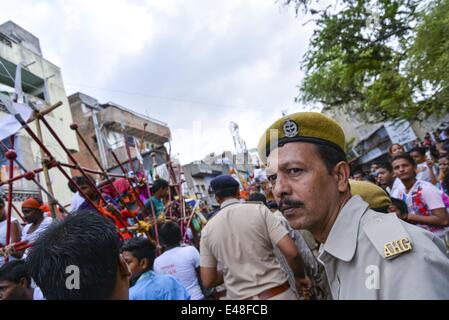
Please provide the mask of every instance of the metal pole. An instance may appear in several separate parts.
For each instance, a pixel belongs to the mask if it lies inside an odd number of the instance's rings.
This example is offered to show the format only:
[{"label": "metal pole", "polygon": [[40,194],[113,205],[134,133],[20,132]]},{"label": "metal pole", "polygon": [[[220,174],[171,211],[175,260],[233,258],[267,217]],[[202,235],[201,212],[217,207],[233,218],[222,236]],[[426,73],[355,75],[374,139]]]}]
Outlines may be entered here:
[{"label": "metal pole", "polygon": [[[75,131],[77,135],[84,145],[96,163],[106,179],[116,193],[120,198],[121,199],[119,191],[117,189],[109,177],[104,168],[104,167],[99,161],[85,139],[84,138],[80,133],[78,129],[78,125],[73,123],[70,127],[70,128]],[[100,151],[103,146],[103,140],[97,138],[98,141],[101,141],[101,146],[99,143]],[[101,156],[101,151],[100,154]]]},{"label": "metal pole", "polygon": [[[54,198],[54,194],[50,177],[48,167],[48,159],[45,155],[42,149],[40,149],[42,167],[43,167],[44,178],[45,180],[48,192],[52,195],[52,198],[49,198],[48,201],[50,208],[51,214],[53,219],[56,219],[56,214],[57,212],[55,204],[52,200]],[[43,141],[43,138],[42,131],[39,119],[39,114],[38,116],[39,111],[35,111],[37,134],[40,140]]]},{"label": "metal pole", "polygon": [[18,216],[21,218],[23,222],[27,222],[26,221],[25,219],[15,205],[12,203],[12,207]]},{"label": "metal pole", "polygon": [[[52,196],[38,181],[37,181],[35,177],[32,177],[30,180],[34,182],[42,192],[43,191],[50,199]],[[23,165],[19,160],[15,159],[14,161],[19,167],[21,169],[29,174],[29,172]],[[53,197],[53,200],[63,212],[67,212],[63,206]],[[8,151],[8,149],[6,145],[1,141],[0,142],[0,146],[4,151]]]},{"label": "metal pole", "polygon": [[[9,183],[8,203],[7,216],[7,221],[6,242],[6,247],[10,244],[11,222],[12,211],[13,195],[13,182]],[[6,156],[9,161],[9,177],[11,181],[14,175],[14,160],[17,156],[16,152],[12,149],[11,148]],[[6,257],[4,262],[8,262],[9,258],[10,257]],[[13,141],[14,137],[13,135],[12,137],[12,146],[14,145]]]},{"label": "metal pole", "polygon": [[[111,148],[111,153],[124,174],[126,175],[132,189],[136,197],[136,200],[139,205],[143,211],[144,212],[145,212],[147,217],[149,216],[148,209],[142,202],[138,194],[128,176],[126,170],[120,162],[117,156],[113,150]],[[149,189],[148,184],[146,184],[149,196],[150,200],[149,198],[153,218],[155,222],[155,231],[156,241],[158,246],[157,251],[158,254],[160,245],[158,233],[157,220],[154,208],[151,197],[151,192]]]},{"label": "metal pole", "polygon": [[[105,151],[105,148],[103,140],[101,137],[101,132],[97,116],[98,112],[96,109],[92,110],[92,117],[94,125],[95,131],[96,136],[99,148],[100,157],[102,164],[103,169],[108,167],[108,163]],[[100,167],[101,167],[97,160],[96,162],[99,166]]]},{"label": "metal pole", "polygon": [[[86,179],[86,180],[91,187],[95,190],[100,198],[105,204],[107,203],[103,196],[103,195],[98,189],[96,186],[83,169],[79,165],[76,160],[71,153],[67,149],[59,137],[43,116],[37,115],[38,117],[46,127],[51,134],[55,139],[67,155],[72,162],[76,165],[77,165],[77,168]],[[50,158],[50,160],[54,160],[47,148],[43,147],[45,148],[43,148],[45,152]],[[41,149],[43,144],[41,140],[37,139],[40,141]],[[29,130],[29,127],[25,124],[28,128]],[[35,136],[34,131],[33,134]],[[23,118],[22,121],[23,123]]]},{"label": "metal pole", "polygon": [[129,137],[124,126],[123,127],[122,129],[123,133],[125,142],[125,146],[129,161],[131,170],[133,171],[136,176],[137,174],[137,173],[135,169],[134,163],[131,154],[131,152],[128,139]]}]

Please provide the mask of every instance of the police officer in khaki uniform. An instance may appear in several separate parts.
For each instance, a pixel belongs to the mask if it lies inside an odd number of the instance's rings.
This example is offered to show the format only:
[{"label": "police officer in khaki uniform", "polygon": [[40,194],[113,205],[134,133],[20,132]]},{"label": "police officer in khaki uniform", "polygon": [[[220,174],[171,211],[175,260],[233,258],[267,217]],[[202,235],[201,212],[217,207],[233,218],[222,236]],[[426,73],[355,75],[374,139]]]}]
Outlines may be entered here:
[{"label": "police officer in khaki uniform", "polygon": [[449,260],[445,253],[442,241],[429,232],[398,219],[395,214],[386,214],[373,211],[360,196],[351,194],[349,183],[349,167],[344,153],[345,137],[342,129],[335,121],[320,113],[312,112],[300,112],[282,118],[272,124],[261,138],[258,148],[260,158],[268,163],[273,192],[283,214],[294,229],[306,229],[311,231],[316,240],[321,244],[318,258],[324,266],[334,299],[449,299]]},{"label": "police officer in khaki uniform", "polygon": [[[287,278],[274,254],[273,243],[277,246],[284,255],[297,280],[297,286],[299,290],[311,284],[304,275],[304,264],[299,252],[287,231],[273,215],[265,205],[258,203],[240,203],[239,198],[239,183],[228,174],[214,178],[211,182],[211,187],[221,208],[219,212],[208,222],[201,232],[200,254],[201,278],[204,288],[212,288],[224,283],[227,290],[227,299],[263,300],[273,299],[288,300],[297,300],[296,296],[290,287]],[[222,271],[217,271],[217,264],[221,265]]]}]

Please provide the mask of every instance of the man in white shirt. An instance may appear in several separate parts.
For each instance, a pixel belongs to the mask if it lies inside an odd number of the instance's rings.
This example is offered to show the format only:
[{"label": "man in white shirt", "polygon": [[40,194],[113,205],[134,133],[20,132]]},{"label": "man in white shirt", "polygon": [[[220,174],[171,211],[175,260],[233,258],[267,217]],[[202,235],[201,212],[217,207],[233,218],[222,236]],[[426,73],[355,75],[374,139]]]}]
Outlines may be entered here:
[{"label": "man in white shirt", "polygon": [[403,187],[403,185],[400,179],[394,176],[393,168],[390,162],[381,163],[376,171],[377,175],[377,183],[388,193],[390,197],[396,197],[398,193]]},{"label": "man in white shirt", "polygon": [[398,198],[407,204],[409,213],[405,220],[433,233],[443,239],[448,230],[449,220],[447,209],[444,203],[442,192],[435,186],[425,181],[418,180],[415,172],[416,166],[412,157],[407,154],[395,156],[392,160],[393,169],[396,175],[400,178],[404,185],[404,189],[399,192]]},{"label": "man in white shirt", "polygon": [[[74,194],[71,200],[70,209],[71,212],[78,210],[85,200],[84,199],[79,193],[76,188],[75,188],[71,182],[69,182],[68,185],[69,188]],[[77,177],[73,178],[76,179],[76,178]]]},{"label": "man in white shirt", "polygon": [[[31,244],[35,242],[43,231],[45,231],[52,222],[52,218],[44,215],[43,204],[41,200],[36,198],[31,197],[22,203],[22,211],[24,215],[25,219],[28,223],[22,230],[21,237],[21,241]],[[25,259],[30,249],[26,249],[22,258]]]},{"label": "man in white shirt", "polygon": [[409,154],[414,160],[416,164],[416,171],[417,175],[415,179],[424,181],[429,182],[435,185],[438,181],[436,177],[438,175],[431,161],[430,163],[426,157],[426,148],[416,147],[411,150]]},{"label": "man in white shirt", "polygon": [[179,225],[172,221],[167,221],[159,230],[159,234],[160,240],[165,250],[164,253],[155,259],[153,269],[156,274],[166,274],[174,276],[188,291],[192,300],[203,300],[204,296],[200,284],[200,255],[198,251],[195,247],[181,245],[182,238]]}]

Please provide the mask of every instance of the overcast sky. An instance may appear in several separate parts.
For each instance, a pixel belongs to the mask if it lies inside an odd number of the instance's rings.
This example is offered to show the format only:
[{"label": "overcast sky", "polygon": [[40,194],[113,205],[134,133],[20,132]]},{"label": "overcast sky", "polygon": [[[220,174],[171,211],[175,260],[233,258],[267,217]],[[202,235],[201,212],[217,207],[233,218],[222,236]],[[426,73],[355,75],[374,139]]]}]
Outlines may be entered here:
[{"label": "overcast sky", "polygon": [[102,103],[111,101],[167,123],[172,131],[172,153],[178,154],[183,164],[203,158],[208,153],[234,149],[229,127],[230,120],[238,123],[241,135],[250,149],[256,147],[259,138],[265,128],[281,116],[281,111],[286,109],[289,113],[309,109],[294,102],[298,86],[303,76],[299,66],[313,29],[313,23],[305,24],[307,18],[300,14],[296,16],[293,7],[287,8],[274,0],[61,0],[36,1],[30,0],[13,1],[0,0],[0,22],[12,20],[39,38],[44,58],[61,67],[68,95],[79,91],[95,97]]}]

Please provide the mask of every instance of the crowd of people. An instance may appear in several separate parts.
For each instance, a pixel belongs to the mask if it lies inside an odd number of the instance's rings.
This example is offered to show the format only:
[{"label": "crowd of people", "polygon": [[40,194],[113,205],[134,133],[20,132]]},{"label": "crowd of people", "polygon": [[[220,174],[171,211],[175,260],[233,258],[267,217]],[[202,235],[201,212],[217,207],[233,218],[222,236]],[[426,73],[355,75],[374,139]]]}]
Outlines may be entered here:
[{"label": "crowd of people", "polygon": [[392,203],[389,209],[392,213],[396,211],[399,218],[429,231],[441,238],[449,249],[449,219],[448,215],[449,205],[449,137],[448,139],[449,129],[426,134],[425,139],[421,142],[416,142],[407,153],[402,145],[392,144],[389,149],[389,159],[382,162],[375,161],[371,164],[370,171],[365,173],[358,168],[353,169],[352,178],[358,181],[368,181],[381,187],[391,199]]},{"label": "crowd of people", "polygon": [[[240,181],[231,175],[221,175],[211,181],[211,190],[219,206],[213,209],[203,205],[189,210],[187,220],[180,216],[180,203],[170,195],[173,191],[168,181],[156,179],[149,189],[143,180],[131,173],[126,178],[98,181],[86,175],[76,177],[67,185],[74,193],[69,210],[52,217],[49,206],[36,196],[22,202],[23,223],[14,217],[7,229],[6,201],[0,197],[0,299],[38,300],[51,299],[213,300],[220,299],[254,300],[401,299],[449,299],[449,240],[449,132],[438,132],[427,135],[423,142],[407,151],[403,146],[395,144],[390,147],[388,160],[372,163],[369,174],[358,168],[351,169],[344,152],[345,136],[339,124],[320,113],[303,112],[281,118],[266,130],[258,145],[259,157],[264,165],[250,181]],[[200,229],[192,227],[191,218],[197,212],[208,219]],[[271,141],[270,129],[279,131],[278,141]]]}]

